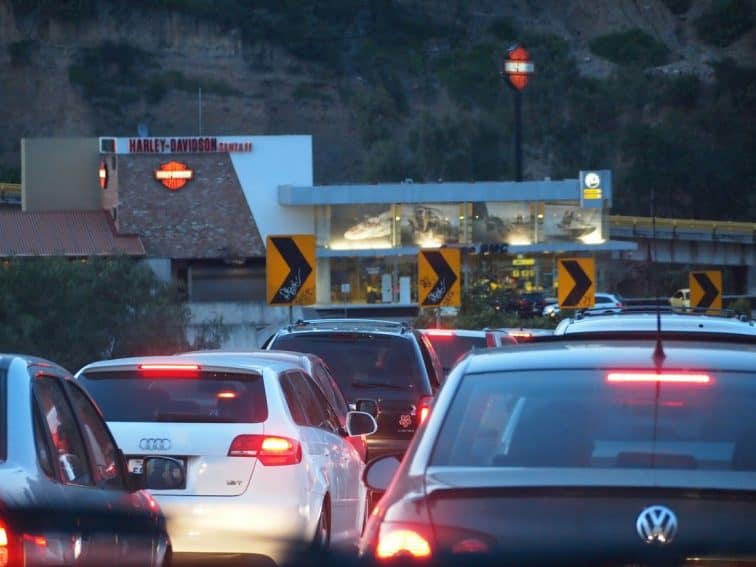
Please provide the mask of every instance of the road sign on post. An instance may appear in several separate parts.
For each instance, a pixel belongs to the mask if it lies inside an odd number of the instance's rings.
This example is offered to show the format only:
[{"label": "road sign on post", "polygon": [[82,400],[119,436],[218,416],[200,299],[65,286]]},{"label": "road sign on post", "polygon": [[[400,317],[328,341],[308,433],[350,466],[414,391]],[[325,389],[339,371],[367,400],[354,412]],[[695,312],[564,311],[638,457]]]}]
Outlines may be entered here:
[{"label": "road sign on post", "polygon": [[558,302],[560,309],[581,308],[587,308],[595,305],[595,288],[594,284],[595,274],[595,266],[593,258],[568,258],[558,260]]},{"label": "road sign on post", "polygon": [[421,307],[452,306],[461,306],[460,279],[460,250],[456,248],[445,248],[436,250],[420,250],[418,257],[418,297]]},{"label": "road sign on post", "polygon": [[310,305],[315,303],[316,294],[315,249],[315,235],[289,235],[287,236],[268,236],[266,242],[266,272],[267,302],[272,305]]},{"label": "road sign on post", "polygon": [[721,271],[700,271],[698,272],[690,272],[689,277],[690,299],[690,306],[694,309],[703,309],[722,310],[722,275]]}]

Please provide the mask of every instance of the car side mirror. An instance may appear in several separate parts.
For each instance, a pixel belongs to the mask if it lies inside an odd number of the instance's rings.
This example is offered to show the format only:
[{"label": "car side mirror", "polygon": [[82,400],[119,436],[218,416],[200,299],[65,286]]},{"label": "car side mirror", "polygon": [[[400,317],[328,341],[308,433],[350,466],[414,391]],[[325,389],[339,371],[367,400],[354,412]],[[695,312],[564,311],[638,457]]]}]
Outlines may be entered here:
[{"label": "car side mirror", "polygon": [[378,405],[376,401],[372,399],[358,399],[355,403],[355,407],[356,411],[364,412],[369,414],[374,417],[377,417],[378,413]]},{"label": "car side mirror", "polygon": [[361,411],[351,411],[347,413],[346,422],[346,431],[349,436],[370,435],[376,432],[378,427],[375,418],[369,413]]},{"label": "car side mirror", "polygon": [[363,480],[366,486],[371,490],[377,492],[385,492],[399,467],[401,462],[400,458],[395,455],[385,455],[369,461],[363,473]]},{"label": "car side mirror", "polygon": [[130,484],[134,490],[143,489],[168,490],[180,489],[186,487],[186,469],[183,461],[176,458],[164,456],[150,456],[144,458],[142,462],[141,471],[137,473],[130,472]]}]

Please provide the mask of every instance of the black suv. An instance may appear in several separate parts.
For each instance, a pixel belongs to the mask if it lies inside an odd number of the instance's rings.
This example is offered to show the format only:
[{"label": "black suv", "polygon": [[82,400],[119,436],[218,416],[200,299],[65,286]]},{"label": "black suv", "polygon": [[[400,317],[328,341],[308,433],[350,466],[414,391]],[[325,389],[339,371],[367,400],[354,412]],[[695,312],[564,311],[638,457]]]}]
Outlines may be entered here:
[{"label": "black suv", "polygon": [[430,341],[418,331],[401,322],[343,318],[299,321],[281,329],[265,343],[264,348],[313,353],[325,360],[348,402],[355,405],[362,399],[376,400],[377,406],[374,410],[378,424],[378,431],[368,438],[368,459],[387,453],[403,453],[409,443],[416,429],[429,412],[431,399],[443,379],[443,369]]}]

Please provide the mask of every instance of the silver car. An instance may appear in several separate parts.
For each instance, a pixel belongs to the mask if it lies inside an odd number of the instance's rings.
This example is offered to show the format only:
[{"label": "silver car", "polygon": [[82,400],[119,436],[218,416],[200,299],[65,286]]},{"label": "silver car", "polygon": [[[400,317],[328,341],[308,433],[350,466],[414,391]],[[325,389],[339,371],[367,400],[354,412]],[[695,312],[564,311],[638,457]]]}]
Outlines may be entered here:
[{"label": "silver car", "polygon": [[[88,395],[65,369],[47,360],[15,354],[0,354],[0,565],[117,565],[162,566],[170,563],[171,544],[160,508],[147,492],[137,488],[140,480],[128,476],[122,455],[100,413]],[[144,466],[176,466],[172,471],[180,477],[184,472],[172,459],[154,458]]]}]

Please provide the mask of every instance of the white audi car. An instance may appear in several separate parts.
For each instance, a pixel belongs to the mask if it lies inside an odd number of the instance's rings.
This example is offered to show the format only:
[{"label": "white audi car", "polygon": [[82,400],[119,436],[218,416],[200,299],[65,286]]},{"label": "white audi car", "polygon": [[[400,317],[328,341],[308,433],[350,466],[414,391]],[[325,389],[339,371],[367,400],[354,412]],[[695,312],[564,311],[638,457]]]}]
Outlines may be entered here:
[{"label": "white audi car", "polygon": [[366,490],[361,478],[364,464],[348,436],[371,434],[378,428],[374,418],[365,412],[349,412],[345,429],[314,380],[297,363],[254,360],[241,356],[197,353],[189,356],[154,356],[100,361],[85,366],[75,375],[97,401],[133,472],[140,472],[144,456],[159,454],[177,458],[186,463],[186,483],[179,488],[151,491],[165,514],[175,557],[207,560],[229,553],[269,558],[278,563],[287,562],[301,550],[356,547],[367,516]]}]

